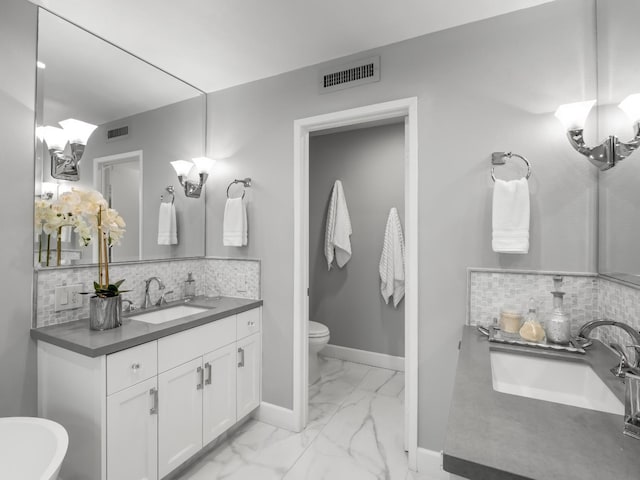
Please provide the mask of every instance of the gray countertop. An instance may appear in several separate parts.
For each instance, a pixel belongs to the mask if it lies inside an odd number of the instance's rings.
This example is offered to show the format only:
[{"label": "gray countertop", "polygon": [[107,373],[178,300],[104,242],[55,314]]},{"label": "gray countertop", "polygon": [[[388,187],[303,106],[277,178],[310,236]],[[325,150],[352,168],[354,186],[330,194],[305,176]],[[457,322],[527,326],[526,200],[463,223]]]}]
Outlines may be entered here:
[{"label": "gray countertop", "polygon": [[[30,333],[33,339],[50,343],[90,357],[94,357],[109,354],[154,340],[166,336],[261,306],[263,302],[260,300],[226,297],[213,298],[209,297],[196,297],[187,303],[183,300],[169,303],[167,307],[183,304],[193,306],[207,308],[211,310],[160,324],[152,324],[134,320],[124,317],[122,326],[114,329],[103,331],[89,330],[88,319],[32,329]],[[153,311],[153,309],[137,310],[128,315],[136,315]]]},{"label": "gray countertop", "polygon": [[[587,480],[640,480],[640,441],[622,434],[623,424],[622,416],[502,393],[493,390],[489,350],[522,350],[522,348],[490,343],[473,327],[464,327],[443,455],[443,466],[446,471],[476,480],[490,479]],[[541,351],[534,354],[555,356],[560,355],[570,360],[586,361],[619,398],[624,402],[624,385],[607,370],[616,364],[616,357],[597,340],[585,355],[565,354]]]}]

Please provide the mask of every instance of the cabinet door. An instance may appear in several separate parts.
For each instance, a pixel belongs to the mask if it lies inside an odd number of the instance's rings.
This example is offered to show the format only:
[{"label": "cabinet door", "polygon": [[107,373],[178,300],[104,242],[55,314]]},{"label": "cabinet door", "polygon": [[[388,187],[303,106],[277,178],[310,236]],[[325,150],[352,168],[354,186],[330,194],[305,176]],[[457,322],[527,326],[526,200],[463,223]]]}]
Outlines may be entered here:
[{"label": "cabinet door", "polygon": [[236,343],[227,346],[205,355],[203,359],[205,382],[203,394],[203,444],[205,445],[212,441],[229,428],[235,424],[236,420]]},{"label": "cabinet door", "polygon": [[237,342],[237,393],[236,404],[237,418],[240,419],[249,413],[260,404],[261,382],[261,334],[255,334]]},{"label": "cabinet door", "polygon": [[112,480],[157,480],[157,443],[158,417],[156,408],[157,404],[157,378],[153,377],[107,397],[107,479]]},{"label": "cabinet door", "polygon": [[202,395],[203,381],[202,358],[200,357],[158,375],[159,405],[159,425],[158,440],[159,462],[159,477],[163,477],[187,460],[202,448]]}]

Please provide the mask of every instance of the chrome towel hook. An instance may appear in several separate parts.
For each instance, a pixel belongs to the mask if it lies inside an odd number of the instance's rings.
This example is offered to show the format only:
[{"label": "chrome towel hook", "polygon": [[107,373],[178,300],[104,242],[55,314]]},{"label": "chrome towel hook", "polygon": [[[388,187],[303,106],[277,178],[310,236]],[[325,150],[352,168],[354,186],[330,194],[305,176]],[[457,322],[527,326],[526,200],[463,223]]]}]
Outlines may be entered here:
[{"label": "chrome towel hook", "polygon": [[506,163],[506,159],[509,159],[513,157],[516,157],[520,159],[526,164],[527,168],[526,179],[529,179],[531,175],[531,164],[524,156],[510,152],[492,152],[492,160],[491,177],[494,182],[496,181],[495,172],[495,165],[503,165]]}]

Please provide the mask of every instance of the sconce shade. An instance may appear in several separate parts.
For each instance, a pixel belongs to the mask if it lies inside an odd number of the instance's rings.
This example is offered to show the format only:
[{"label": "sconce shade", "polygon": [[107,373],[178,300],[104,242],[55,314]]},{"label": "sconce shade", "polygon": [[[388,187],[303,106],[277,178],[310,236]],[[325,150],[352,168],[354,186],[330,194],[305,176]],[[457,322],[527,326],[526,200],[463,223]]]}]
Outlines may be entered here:
[{"label": "sconce shade", "polygon": [[596,102],[596,100],[590,100],[588,101],[578,102],[560,105],[554,114],[561,122],[567,131],[574,130],[583,129],[588,115],[593,106]]},{"label": "sconce shade", "polygon": [[183,160],[178,160],[170,162],[172,166],[175,170],[178,177],[187,177],[191,169],[193,168],[194,164],[190,162]]},{"label": "sconce shade", "polygon": [[192,159],[192,160],[196,167],[198,173],[203,173],[210,174],[213,167],[215,163],[215,160],[205,157],[197,157]]},{"label": "sconce shade", "polygon": [[628,96],[617,106],[622,109],[629,118],[634,124],[640,122],[640,93],[636,93]]},{"label": "sconce shade", "polygon": [[66,132],[62,129],[57,127],[49,126],[45,126],[40,130],[49,150],[59,151],[63,151],[65,147],[68,140]]},{"label": "sconce shade", "polygon": [[83,121],[70,118],[59,122],[59,123],[63,128],[68,138],[69,143],[86,145],[90,136],[97,127],[96,125],[93,125]]},{"label": "sconce shade", "polygon": [[[209,174],[215,162],[215,160],[204,157],[192,158],[192,162],[182,160],[178,160],[170,162],[175,170],[181,185],[184,188],[185,196],[192,198],[199,198],[203,188],[207,180]],[[189,180],[188,177],[189,173],[194,166],[196,167],[198,173],[199,179],[197,182]]]}]

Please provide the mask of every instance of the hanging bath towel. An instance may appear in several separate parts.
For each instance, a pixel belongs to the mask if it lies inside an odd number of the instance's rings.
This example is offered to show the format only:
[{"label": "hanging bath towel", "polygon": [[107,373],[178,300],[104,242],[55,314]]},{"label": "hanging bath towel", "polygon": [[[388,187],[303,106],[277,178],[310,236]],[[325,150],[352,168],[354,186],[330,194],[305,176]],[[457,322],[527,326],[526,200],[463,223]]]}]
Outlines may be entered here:
[{"label": "hanging bath towel", "polygon": [[174,245],[178,243],[177,234],[176,213],[174,203],[162,203],[161,201],[159,210],[158,231],[158,245]]},{"label": "hanging bath towel", "polygon": [[495,252],[502,253],[525,254],[529,252],[529,238],[530,204],[528,182],[525,177],[518,180],[508,181],[496,179],[493,194],[492,227],[493,225],[492,247]]},{"label": "hanging bath towel", "polygon": [[381,256],[379,266],[379,272],[381,280],[381,294],[387,305],[392,295],[394,307],[397,307],[404,295],[405,289],[405,273],[404,269],[405,251],[402,229],[397,210],[395,207],[390,210],[386,225],[382,255]]},{"label": "hanging bath towel", "polygon": [[329,271],[335,257],[337,265],[341,268],[348,262],[351,257],[352,252],[351,248],[350,237],[352,230],[350,219],[342,184],[340,180],[336,180],[332,192],[327,214],[325,241],[325,255]]},{"label": "hanging bath towel", "polygon": [[243,199],[241,197],[237,198],[227,199],[225,206],[223,225],[223,246],[234,246],[239,247],[247,245],[248,239],[247,213]]}]

